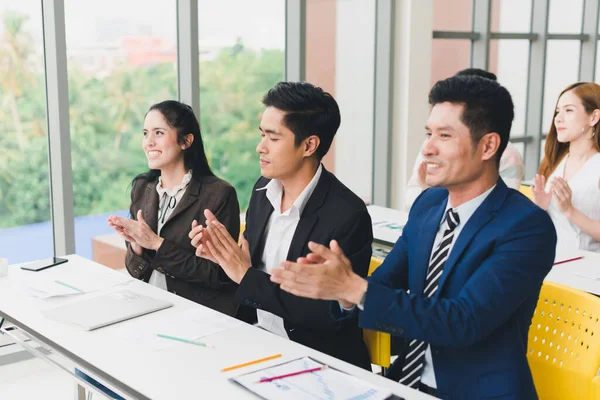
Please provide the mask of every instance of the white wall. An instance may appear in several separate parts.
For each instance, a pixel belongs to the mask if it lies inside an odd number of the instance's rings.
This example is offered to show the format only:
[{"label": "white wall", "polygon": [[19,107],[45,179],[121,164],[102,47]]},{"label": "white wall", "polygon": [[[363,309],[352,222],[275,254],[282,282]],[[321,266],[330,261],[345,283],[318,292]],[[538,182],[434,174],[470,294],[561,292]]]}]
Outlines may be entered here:
[{"label": "white wall", "polygon": [[398,209],[404,209],[405,199],[405,190],[412,171],[412,167],[424,139],[424,128],[429,114],[428,93],[431,86],[431,67],[433,6],[431,0],[398,0],[396,4],[396,16],[394,90],[392,167],[392,207]]},{"label": "white wall", "polygon": [[340,107],[341,115],[341,127],[336,135],[335,154],[335,175],[356,194],[368,202],[372,200],[373,128],[375,34],[375,1],[353,0],[336,0],[336,46],[335,97]]}]

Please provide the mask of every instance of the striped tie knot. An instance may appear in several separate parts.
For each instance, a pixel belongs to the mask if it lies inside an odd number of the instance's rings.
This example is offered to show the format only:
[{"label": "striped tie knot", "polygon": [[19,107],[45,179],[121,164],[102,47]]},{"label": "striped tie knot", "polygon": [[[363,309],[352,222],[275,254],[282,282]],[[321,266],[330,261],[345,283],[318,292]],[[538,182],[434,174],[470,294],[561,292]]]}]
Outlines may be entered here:
[{"label": "striped tie knot", "polygon": [[446,213],[445,220],[447,228],[447,230],[452,231],[460,224],[460,221],[459,214],[456,212],[451,208],[449,209],[448,209]]}]

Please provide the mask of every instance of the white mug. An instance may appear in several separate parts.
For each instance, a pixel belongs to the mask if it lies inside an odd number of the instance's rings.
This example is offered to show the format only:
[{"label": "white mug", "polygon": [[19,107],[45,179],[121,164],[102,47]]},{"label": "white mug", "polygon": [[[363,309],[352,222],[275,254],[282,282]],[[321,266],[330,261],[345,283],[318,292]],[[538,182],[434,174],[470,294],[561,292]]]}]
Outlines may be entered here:
[{"label": "white mug", "polygon": [[8,260],[5,258],[0,258],[0,277],[2,277],[7,276],[8,272]]}]

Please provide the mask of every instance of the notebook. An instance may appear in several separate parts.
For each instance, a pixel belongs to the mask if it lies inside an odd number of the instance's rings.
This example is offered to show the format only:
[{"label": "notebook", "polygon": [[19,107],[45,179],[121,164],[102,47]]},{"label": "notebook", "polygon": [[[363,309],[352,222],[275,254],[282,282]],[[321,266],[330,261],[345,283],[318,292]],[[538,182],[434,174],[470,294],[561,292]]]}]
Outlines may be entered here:
[{"label": "notebook", "polygon": [[48,318],[61,322],[77,326],[87,330],[92,330],[167,308],[171,307],[173,304],[167,301],[149,297],[127,290],[122,290],[72,303],[43,311],[43,315]]},{"label": "notebook", "polygon": [[[288,399],[301,400],[326,399],[379,400],[403,400],[403,398],[396,396],[388,389],[375,386],[359,378],[330,367],[318,371],[295,375],[299,371],[305,371],[324,366],[324,364],[309,357],[302,358],[293,360],[241,375],[230,379],[263,399],[270,400],[284,400]],[[258,383],[261,379],[276,377],[276,376],[283,377],[270,382]]]}]

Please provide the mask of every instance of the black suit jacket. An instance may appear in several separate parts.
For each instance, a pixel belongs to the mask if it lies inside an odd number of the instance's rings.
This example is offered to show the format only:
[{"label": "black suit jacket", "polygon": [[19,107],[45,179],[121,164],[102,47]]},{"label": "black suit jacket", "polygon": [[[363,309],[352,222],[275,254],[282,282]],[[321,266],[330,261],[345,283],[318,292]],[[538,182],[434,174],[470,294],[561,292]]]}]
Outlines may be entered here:
[{"label": "black suit jacket", "polygon": [[[362,337],[362,330],[358,328],[356,319],[336,322],[330,314],[329,301],[315,300],[298,297],[281,290],[278,284],[271,282],[267,273],[253,267],[245,275],[240,284],[236,293],[236,299],[241,305],[238,311],[238,317],[249,322],[256,321],[256,308],[270,312],[283,318],[286,331],[290,339],[297,342],[358,366],[370,370],[370,364],[367,350]],[[368,274],[373,236],[370,216],[363,201],[346,187],[332,174],[323,168],[321,176],[301,215],[288,252],[287,259],[293,261],[309,253],[308,242],[312,241],[329,246],[330,241],[334,239],[338,241],[341,247],[352,263],[355,272],[364,277]],[[253,266],[260,265],[266,237],[264,231],[273,210],[264,190],[256,191],[268,183],[270,179],[260,178],[254,187],[246,217],[246,229],[244,235],[249,243]]]},{"label": "black suit jacket", "polygon": [[[154,269],[166,275],[167,290],[193,301],[229,315],[234,315],[238,305],[234,302],[234,293],[237,287],[225,274],[220,266],[202,258],[196,257],[195,250],[188,236],[192,222],[195,218],[200,224],[205,225],[204,209],[210,209],[227,228],[232,237],[239,237],[239,206],[235,189],[228,183],[214,176],[193,176],[183,196],[162,228],[160,236],[165,240],[157,251],[144,249],[141,256],[136,255],[127,242],[126,268],[133,277],[148,282]],[[132,218],[136,219],[137,210],[142,210],[142,215],[152,230],[157,232],[159,198],[156,189],[158,179],[149,182],[138,178],[133,184],[130,211]]]}]

